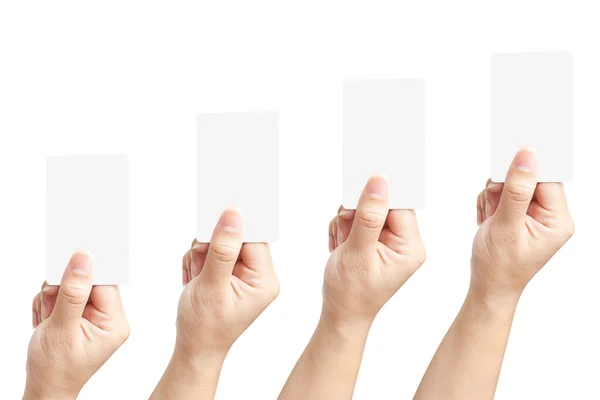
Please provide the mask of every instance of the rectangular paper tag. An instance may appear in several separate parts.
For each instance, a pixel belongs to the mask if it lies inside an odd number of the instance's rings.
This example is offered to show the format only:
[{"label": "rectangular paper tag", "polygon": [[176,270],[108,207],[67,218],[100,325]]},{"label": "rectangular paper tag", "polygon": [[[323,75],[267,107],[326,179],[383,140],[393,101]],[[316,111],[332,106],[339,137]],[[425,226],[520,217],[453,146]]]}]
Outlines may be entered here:
[{"label": "rectangular paper tag", "polygon": [[124,155],[93,155],[89,156],[69,156],[47,157],[47,283],[53,285],[58,285],[72,254],[79,249],[86,249],[92,253],[94,262],[93,281],[94,285],[119,285],[128,283],[129,254],[128,221],[128,158]]},{"label": "rectangular paper tag", "polygon": [[413,209],[425,207],[425,143],[424,114],[424,81],[420,79],[395,79],[393,80],[355,80],[345,82],[343,93],[343,206],[348,209],[355,209],[360,196],[369,177],[375,173],[383,173],[388,176],[390,183],[390,209]]},{"label": "rectangular paper tag", "polygon": [[279,173],[278,156],[279,152],[278,137],[278,115],[273,112],[200,114],[197,119],[197,241],[202,242],[210,242],[213,230],[223,210],[231,206],[239,206],[244,216],[244,242],[274,242],[278,240],[278,230],[279,196],[278,189]]},{"label": "rectangular paper tag", "polygon": [[572,54],[565,52],[548,53],[497,54],[492,57],[491,66],[491,177],[493,181],[503,182],[513,158],[518,149],[525,146],[536,150],[538,157],[538,182],[567,182],[573,180],[573,77]]}]

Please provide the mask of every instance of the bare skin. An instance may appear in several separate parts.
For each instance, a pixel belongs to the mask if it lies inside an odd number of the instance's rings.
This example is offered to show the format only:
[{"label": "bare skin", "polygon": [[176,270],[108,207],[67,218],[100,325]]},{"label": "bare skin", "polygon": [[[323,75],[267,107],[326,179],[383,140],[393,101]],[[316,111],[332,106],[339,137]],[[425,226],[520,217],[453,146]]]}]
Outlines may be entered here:
[{"label": "bare skin", "polygon": [[329,243],[331,255],[325,271],[323,291],[323,306],[320,320],[311,340],[297,363],[279,397],[280,400],[310,399],[319,400],[351,399],[358,374],[369,330],[378,312],[383,306],[425,261],[425,250],[421,240],[414,210],[388,210],[389,194],[387,178],[375,175],[369,181],[361,197],[356,211],[341,209],[330,225]]},{"label": "bare skin", "polygon": [[439,347],[414,397],[419,400],[453,399],[468,400],[493,399],[495,394],[504,355],[518,301],[528,283],[569,239],[575,230],[567,204],[563,186],[559,183],[537,183],[537,162],[535,152],[523,148],[517,153],[503,184],[489,181],[486,188],[479,196],[477,202],[477,221],[480,226],[474,240],[471,264],[471,284],[463,306]]},{"label": "bare skin", "polygon": [[45,282],[40,292],[33,299],[33,325],[35,329],[29,345],[27,363],[27,380],[24,399],[76,399],[83,386],[125,341],[129,335],[129,326],[123,310],[118,287],[114,286],[92,286],[92,259],[90,253],[79,251],[73,255],[63,276],[60,286],[48,286]]},{"label": "bare skin", "polygon": [[177,339],[172,358],[162,378],[151,397],[152,400],[165,399],[214,399],[222,366],[230,348],[237,339],[279,294],[279,284],[275,274],[268,245],[264,243],[242,243],[243,217],[238,209],[227,209],[223,214],[215,229],[210,243],[199,243],[194,240],[192,247],[183,257],[182,281],[185,287],[179,303],[177,322]]}]

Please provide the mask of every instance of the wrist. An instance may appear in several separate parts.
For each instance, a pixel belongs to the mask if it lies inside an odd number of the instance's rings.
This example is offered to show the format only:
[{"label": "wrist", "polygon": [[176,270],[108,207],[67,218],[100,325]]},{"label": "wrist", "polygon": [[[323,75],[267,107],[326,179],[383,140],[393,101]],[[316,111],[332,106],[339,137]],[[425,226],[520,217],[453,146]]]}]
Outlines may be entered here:
[{"label": "wrist", "polygon": [[324,334],[342,342],[346,342],[365,341],[375,317],[367,316],[341,316],[329,313],[324,310],[321,315],[316,332],[318,334]]},{"label": "wrist", "polygon": [[515,311],[522,292],[498,292],[487,290],[483,287],[477,285],[472,282],[469,288],[465,302],[466,306],[480,310],[483,312],[495,314],[507,314],[512,315]]},{"label": "wrist", "polygon": [[215,393],[226,352],[215,351],[211,349],[190,351],[180,343],[176,343],[174,352],[167,368],[151,397],[153,400],[177,398],[213,398]]},{"label": "wrist", "polygon": [[213,346],[200,346],[192,348],[177,340],[172,357],[170,366],[178,367],[181,366],[191,373],[196,374],[200,374],[208,370],[220,370],[228,353],[228,349],[224,349]]},{"label": "wrist", "polygon": [[23,396],[23,400],[74,400],[78,397],[78,393],[71,393],[65,390],[53,390],[48,387],[44,387],[38,383],[32,384],[27,380],[25,391]]}]

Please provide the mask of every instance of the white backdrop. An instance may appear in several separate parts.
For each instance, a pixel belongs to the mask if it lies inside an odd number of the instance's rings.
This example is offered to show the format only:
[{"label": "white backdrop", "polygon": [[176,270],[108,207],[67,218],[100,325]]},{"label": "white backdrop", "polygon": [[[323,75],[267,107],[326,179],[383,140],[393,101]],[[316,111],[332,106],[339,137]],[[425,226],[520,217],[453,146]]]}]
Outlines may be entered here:
[{"label": "white backdrop", "polygon": [[47,155],[127,152],[130,156],[131,284],[121,289],[132,330],[130,339],[85,387],[81,399],[140,399],[148,396],[163,372],[172,351],[177,300],[180,294],[181,257],[194,238],[195,116],[200,111],[276,110],[280,112],[281,152],[281,241],[272,247],[282,291],[278,299],[237,342],[225,363],[218,394],[219,399],[273,399],[277,394],[312,333],[320,312],[322,272],[327,259],[327,224],[341,202],[341,163],[342,82],[344,78],[420,77],[426,79],[427,207],[418,214],[429,257],[425,265],[381,312],[372,329],[356,391],[355,399],[410,399],[434,352],[461,304],[467,288],[471,242],[476,229],[475,197],[489,176],[489,59],[493,52],[564,50],[573,52],[575,81],[575,183],[566,186],[577,227],[574,238],[531,283],[521,300],[498,389],[497,399],[599,399],[600,305],[598,247],[600,158],[598,152],[600,93],[600,30],[593,2],[519,1],[439,1],[411,2],[288,1],[216,2],[0,2],[0,309],[0,399],[19,398],[24,384],[26,350],[31,332],[31,301],[45,277],[45,161]]}]

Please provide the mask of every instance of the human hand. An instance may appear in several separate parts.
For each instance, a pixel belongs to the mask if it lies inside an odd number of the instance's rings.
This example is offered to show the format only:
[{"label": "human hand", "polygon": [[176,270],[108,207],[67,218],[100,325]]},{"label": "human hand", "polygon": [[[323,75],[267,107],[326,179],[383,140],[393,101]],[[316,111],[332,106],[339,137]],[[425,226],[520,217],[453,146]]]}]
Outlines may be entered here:
[{"label": "human hand", "polygon": [[35,329],[29,345],[27,363],[27,380],[24,399],[75,399],[84,385],[91,377],[126,340],[129,334],[129,327],[121,302],[118,286],[92,286],[93,265],[91,255],[86,252],[76,252],[72,257],[62,279],[60,286],[50,286],[44,283],[41,292],[33,299],[33,325]]},{"label": "human hand", "polygon": [[194,355],[207,352],[224,356],[237,339],[279,294],[279,284],[274,270],[268,243],[242,243],[243,231],[243,217],[238,209],[226,209],[222,215],[215,229],[210,243],[199,243],[195,241],[183,259],[183,281],[185,288],[179,303],[177,326],[177,347],[187,354]]},{"label": "human hand", "polygon": [[562,246],[567,242],[574,232],[574,224],[568,208],[563,185],[559,183],[537,183],[537,161],[535,151],[523,148],[516,155],[506,177],[505,183],[496,183],[489,181],[485,190],[480,193],[477,203],[479,228],[473,243],[471,289],[481,294],[520,296],[527,284]]},{"label": "human hand", "polygon": [[372,321],[383,306],[426,260],[426,253],[420,235],[414,210],[388,210],[389,196],[388,179],[383,176],[373,176],[369,180],[361,196],[356,210],[340,209],[336,218],[331,221],[329,232],[329,243],[331,254],[325,273],[323,292],[324,296],[323,315],[336,320],[359,320]]}]

